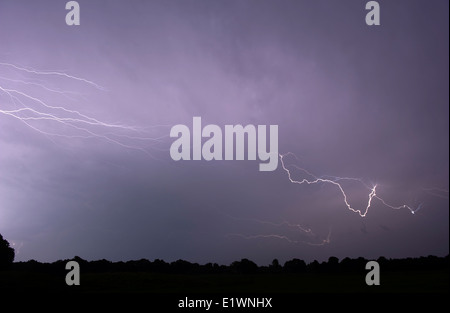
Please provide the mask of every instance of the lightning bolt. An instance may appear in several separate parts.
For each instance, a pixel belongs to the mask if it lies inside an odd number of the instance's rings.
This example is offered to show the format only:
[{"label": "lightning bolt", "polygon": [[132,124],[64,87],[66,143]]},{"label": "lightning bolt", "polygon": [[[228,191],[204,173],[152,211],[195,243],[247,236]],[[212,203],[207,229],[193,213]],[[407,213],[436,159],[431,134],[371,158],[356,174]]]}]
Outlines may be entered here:
[{"label": "lightning bolt", "polygon": [[293,239],[293,236],[288,236],[284,234],[276,233],[266,234],[262,234],[246,235],[238,233],[230,233],[225,236],[229,237],[238,237],[243,238],[248,240],[257,239],[276,239],[285,241],[294,244],[305,244],[313,246],[321,246],[330,243],[331,231],[331,227],[326,238],[318,242],[317,241],[317,235],[309,228],[303,226],[299,224],[295,224],[284,221],[277,223],[258,219],[242,218],[234,217],[226,214],[226,216],[235,220],[260,224],[263,225],[269,225],[274,229],[278,229],[282,228],[293,231],[299,233],[304,236],[305,234],[310,240],[303,240]]},{"label": "lightning bolt", "polygon": [[[286,165],[285,158],[291,156],[298,160],[298,156],[291,152],[279,155],[282,167],[287,174],[288,178],[291,183],[301,185],[326,184],[330,184],[336,187],[340,192],[342,196],[344,206],[349,210],[357,214],[361,217],[366,217],[375,200],[377,200],[387,207],[394,210],[407,209],[413,214],[417,213],[423,206],[423,202],[415,209],[405,204],[397,206],[391,204],[386,201],[377,194],[377,184],[370,186],[365,183],[363,179],[350,177],[339,177],[327,175],[319,177],[309,171],[294,164]],[[246,235],[238,233],[229,234],[226,236],[236,236],[247,240],[264,239],[273,239],[282,240],[294,244],[307,244],[313,246],[322,246],[330,243],[331,231],[331,227],[326,238],[319,242],[294,239],[290,236],[285,235],[281,232],[274,232],[267,234],[258,234]],[[353,181],[358,183],[367,189],[367,203],[363,209],[354,208],[349,202],[349,198],[341,182],[344,181]],[[278,228],[284,227],[287,228],[293,228],[311,237],[317,237],[310,228],[306,228],[300,225],[291,223],[284,221],[277,223],[255,219],[250,219],[230,217],[237,220],[248,221],[265,225],[269,225]],[[299,179],[294,178],[293,168],[302,173],[305,178]],[[429,192],[436,192],[445,193],[445,190],[434,188]]]},{"label": "lightning bolt", "polygon": [[445,189],[432,187],[434,188],[424,188],[423,190],[429,194],[436,197],[449,200],[449,191]]},{"label": "lightning bolt", "polygon": [[265,234],[249,235],[245,235],[237,233],[226,234],[228,235],[226,236],[233,236],[240,237],[247,240],[262,239],[276,239],[286,241],[289,243],[294,244],[306,244],[312,246],[323,246],[328,244],[332,241],[330,240],[331,234],[331,227],[326,238],[321,241],[316,243],[316,242],[302,240],[298,240],[292,239],[292,238],[285,235],[275,234]]},{"label": "lightning bolt", "polygon": [[[65,73],[56,71],[40,71],[9,63],[0,62],[0,67],[5,67],[27,78],[23,79],[16,79],[8,77],[0,76],[0,80],[14,85],[14,87],[0,85],[0,97],[7,99],[1,103],[0,115],[1,114],[17,119],[33,130],[48,137],[77,138],[97,138],[122,147],[141,151],[151,156],[149,149],[158,149],[158,144],[162,143],[164,138],[169,135],[162,135],[154,137],[147,136],[149,127],[140,127],[107,122],[85,114],[77,110],[71,109],[66,104],[50,105],[46,97],[57,94],[65,96],[68,100],[74,100],[81,95],[75,92],[49,88],[44,81],[36,82],[35,77],[46,78],[52,76],[59,78],[64,78],[90,86],[101,91],[107,91],[107,89],[90,80]],[[39,88],[44,91],[44,98],[30,93],[20,86],[31,86]],[[155,125],[150,128],[166,127],[170,125]]]},{"label": "lightning bolt", "polygon": [[106,88],[103,87],[89,80],[71,75],[68,74],[63,72],[51,71],[39,71],[29,68],[27,68],[15,65],[15,64],[0,62],[0,66],[11,67],[17,70],[32,74],[41,75],[45,75],[58,76],[67,78],[86,83],[100,90],[106,91]]},{"label": "lightning bolt", "polygon": [[[308,175],[310,179],[306,178],[299,180],[293,179],[292,170],[287,167],[284,161],[285,157],[292,155],[296,157],[292,152],[288,152],[284,154],[279,155],[283,170],[287,173],[289,181],[294,184],[308,184],[308,185],[321,183],[330,184],[336,186],[342,195],[344,203],[348,210],[358,214],[362,217],[366,217],[372,205],[373,200],[377,199],[385,206],[395,210],[408,209],[413,214],[421,208],[414,209],[405,204],[399,206],[395,206],[388,203],[383,199],[377,195],[377,185],[369,186],[365,184],[363,180],[359,178],[326,176],[318,177],[306,170],[295,165],[290,166]],[[366,207],[363,209],[355,209],[349,202],[348,197],[343,187],[339,182],[344,180],[352,180],[361,183],[368,191],[368,198]]]}]

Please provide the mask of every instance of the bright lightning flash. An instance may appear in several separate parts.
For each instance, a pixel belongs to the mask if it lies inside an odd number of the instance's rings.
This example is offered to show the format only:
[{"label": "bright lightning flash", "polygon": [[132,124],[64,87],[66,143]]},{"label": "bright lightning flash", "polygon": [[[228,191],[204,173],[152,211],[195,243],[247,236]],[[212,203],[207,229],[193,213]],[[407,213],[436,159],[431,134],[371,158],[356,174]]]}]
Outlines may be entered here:
[{"label": "bright lightning flash", "polygon": [[[285,241],[292,244],[306,244],[312,246],[322,246],[330,243],[331,231],[331,227],[326,238],[324,239],[318,239],[318,236],[313,232],[311,228],[303,226],[299,224],[295,224],[284,221],[277,223],[257,219],[239,218],[228,215],[226,217],[236,220],[247,222],[254,223],[270,227],[273,231],[277,230],[277,233],[265,234],[246,235],[238,233],[232,233],[225,235],[228,237],[238,237],[243,238],[248,240],[255,239],[276,239]],[[293,239],[295,238],[307,238],[305,239]],[[283,234],[279,233],[283,230]],[[289,231],[289,235],[285,234]]]},{"label": "bright lightning flash", "polygon": [[[405,204],[398,206],[394,206],[388,203],[377,195],[376,191],[377,185],[370,187],[364,183],[362,179],[357,178],[343,177],[334,177],[334,179],[326,178],[322,177],[318,177],[312,174],[308,171],[295,165],[290,166],[300,171],[307,174],[311,179],[304,178],[300,180],[297,180],[293,178],[292,170],[287,167],[284,161],[284,157],[291,155],[296,156],[291,152],[289,152],[285,154],[280,154],[280,159],[283,170],[287,173],[289,181],[294,184],[309,184],[307,185],[313,184],[324,183],[331,184],[337,187],[340,191],[343,197],[343,201],[348,210],[357,213],[362,217],[365,217],[368,213],[372,205],[372,202],[374,198],[378,200],[385,206],[396,210],[403,209],[407,209],[413,214],[419,210],[421,206],[420,206],[415,210],[409,206]],[[343,180],[350,180],[360,182],[363,186],[367,188],[368,192],[368,199],[366,207],[363,209],[355,209],[349,202],[348,197],[343,187],[339,182]]]},{"label": "bright lightning flash", "polygon": [[[60,84],[62,79],[67,79],[73,82],[87,85],[101,91],[107,91],[105,88],[89,80],[71,75],[64,72],[52,71],[39,71],[8,63],[0,62],[0,67],[11,72],[14,77],[19,75],[20,79],[5,77],[5,74],[0,75],[0,114],[15,118],[33,130],[48,137],[79,138],[97,138],[128,149],[139,150],[150,155],[149,148],[160,143],[166,135],[149,137],[146,128],[106,122],[69,108],[66,102],[61,101],[58,97],[62,95],[68,100],[75,100],[81,98],[81,94],[71,91],[65,91],[49,87],[47,79],[55,76]],[[49,101],[54,101],[58,99],[58,105],[51,105]],[[30,86],[35,88],[33,93],[27,90]],[[167,127],[167,125],[159,125],[151,128],[162,127]],[[37,91],[40,96],[36,95]]]},{"label": "bright lightning flash", "polygon": [[[385,206],[393,210],[408,209],[413,215],[422,208],[422,203],[415,209],[405,204],[399,206],[395,206],[388,203],[377,194],[377,185],[369,186],[360,178],[345,177],[323,176],[319,177],[304,169],[295,165],[286,165],[285,158],[291,156],[299,160],[291,151],[287,153],[279,155],[282,167],[287,174],[288,178],[291,183],[300,185],[305,184],[309,185],[318,184],[330,184],[337,187],[343,198],[343,205],[349,210],[357,214],[361,217],[366,217],[373,204],[374,199],[378,200]],[[296,224],[292,224],[288,222],[284,221],[280,223],[276,223],[254,219],[246,219],[230,217],[234,219],[243,220],[264,225],[269,225],[280,229],[281,227],[295,229],[303,234],[309,236],[308,240],[293,239],[293,236],[289,236],[280,231],[270,233],[247,235],[237,233],[229,234],[227,236],[234,236],[243,238],[248,240],[261,239],[276,239],[285,241],[289,243],[296,244],[300,243],[315,246],[322,246],[330,243],[331,232],[331,228],[326,238],[320,241],[314,240],[317,237],[310,228],[306,228]],[[367,189],[367,203],[363,209],[354,208],[349,202],[349,198],[341,182],[343,181],[353,181],[359,183]],[[308,178],[296,179],[294,178],[294,170],[298,171]]]}]

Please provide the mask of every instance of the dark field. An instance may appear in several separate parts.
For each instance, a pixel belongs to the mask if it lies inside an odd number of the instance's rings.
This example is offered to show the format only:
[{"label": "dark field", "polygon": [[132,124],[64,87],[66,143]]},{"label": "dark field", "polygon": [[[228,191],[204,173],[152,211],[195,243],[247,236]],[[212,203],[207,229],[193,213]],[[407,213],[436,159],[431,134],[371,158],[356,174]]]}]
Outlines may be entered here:
[{"label": "dark field", "polygon": [[48,273],[24,271],[6,271],[0,272],[0,292],[27,292],[98,293],[174,293],[178,294],[207,293],[271,293],[369,293],[449,293],[449,270],[428,270],[415,272],[404,271],[396,272],[381,272],[381,286],[366,286],[365,281],[365,273],[360,274],[352,273],[334,273],[330,274],[320,273],[298,273],[294,274],[284,273],[240,274],[181,274],[138,272],[115,272],[85,273],[81,272],[80,286],[66,286],[65,281],[65,273]]}]

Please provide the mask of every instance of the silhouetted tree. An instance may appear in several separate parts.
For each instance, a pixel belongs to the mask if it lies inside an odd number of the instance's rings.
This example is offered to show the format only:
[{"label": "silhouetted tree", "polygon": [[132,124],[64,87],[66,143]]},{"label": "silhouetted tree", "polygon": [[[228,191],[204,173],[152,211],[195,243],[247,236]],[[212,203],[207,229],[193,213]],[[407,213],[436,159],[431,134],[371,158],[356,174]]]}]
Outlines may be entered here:
[{"label": "silhouetted tree", "polygon": [[347,257],[346,256],[339,264],[340,270],[344,272],[363,273],[365,272],[365,266],[367,262],[367,260],[361,257],[360,257],[356,259],[351,259]]},{"label": "silhouetted tree", "polygon": [[244,258],[240,261],[236,261],[231,264],[230,266],[232,270],[238,273],[243,274],[251,274],[255,273],[258,269],[258,266],[254,262]]},{"label": "silhouetted tree", "polygon": [[280,264],[279,263],[278,259],[274,259],[269,267],[269,270],[272,272],[276,272],[274,273],[280,272],[282,268]]},{"label": "silhouetted tree", "polygon": [[318,273],[320,270],[320,263],[316,260],[314,260],[314,261],[308,264],[308,270],[313,273]]},{"label": "silhouetted tree", "polygon": [[161,273],[165,273],[169,271],[170,269],[170,265],[164,261],[160,259],[155,259],[152,263],[152,267],[153,271]]},{"label": "silhouetted tree", "polygon": [[98,260],[89,262],[88,270],[90,271],[97,272],[105,272],[110,270],[112,262],[105,259],[100,259],[102,260]]},{"label": "silhouetted tree", "polygon": [[199,265],[195,263],[191,263],[187,261],[179,259],[177,261],[170,263],[170,269],[172,273],[190,273],[195,272],[195,271],[198,266]]},{"label": "silhouetted tree", "polygon": [[340,267],[343,272],[350,272],[354,269],[353,266],[353,261],[349,257],[345,257],[340,263]]},{"label": "silhouetted tree", "polygon": [[338,271],[339,267],[339,259],[337,257],[331,256],[330,258],[329,256],[328,262],[326,268],[327,271],[329,272],[336,273]]},{"label": "silhouetted tree", "polygon": [[295,258],[293,259],[285,262],[283,269],[287,272],[292,273],[301,273],[306,271],[307,267],[307,266],[304,260],[300,260],[300,259]]},{"label": "silhouetted tree", "polygon": [[4,239],[2,235],[0,233],[0,270],[8,267],[13,263],[15,255],[15,251],[14,250],[10,245],[8,241]]}]

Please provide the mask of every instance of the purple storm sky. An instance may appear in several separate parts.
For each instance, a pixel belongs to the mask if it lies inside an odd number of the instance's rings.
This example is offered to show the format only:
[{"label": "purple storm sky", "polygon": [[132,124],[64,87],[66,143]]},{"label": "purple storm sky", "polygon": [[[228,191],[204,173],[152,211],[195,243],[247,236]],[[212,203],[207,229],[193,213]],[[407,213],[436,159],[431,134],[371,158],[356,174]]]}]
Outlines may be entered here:
[{"label": "purple storm sky", "polygon": [[[365,1],[186,0],[182,1],[80,1],[81,26],[66,26],[65,1],[0,1],[0,233],[16,247],[16,260],[54,261],[79,256],[86,259],[130,260],[143,258],[228,263],[245,257],[265,265],[275,258],[283,261],[297,257],[308,261],[361,256],[369,258],[449,254],[449,1],[380,1],[381,26],[365,25]],[[296,180],[306,176],[294,166],[302,167],[320,177],[357,177],[369,186],[377,185],[377,195],[393,206],[407,205],[418,212],[403,208],[395,210],[375,198],[365,218],[348,210],[336,185],[324,183],[309,185],[292,184],[280,164],[274,172],[258,172],[259,161],[173,161],[169,154],[171,126],[178,124],[192,125],[192,116],[201,116],[204,124],[279,125],[279,151],[296,153],[285,158]],[[370,191],[358,181],[341,180],[351,205],[364,210]]]}]

